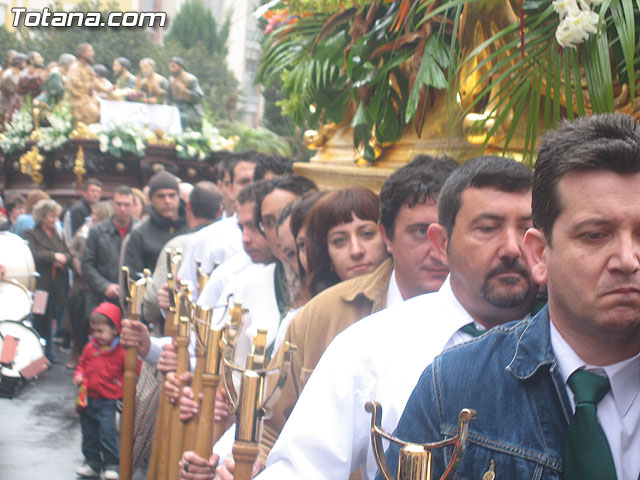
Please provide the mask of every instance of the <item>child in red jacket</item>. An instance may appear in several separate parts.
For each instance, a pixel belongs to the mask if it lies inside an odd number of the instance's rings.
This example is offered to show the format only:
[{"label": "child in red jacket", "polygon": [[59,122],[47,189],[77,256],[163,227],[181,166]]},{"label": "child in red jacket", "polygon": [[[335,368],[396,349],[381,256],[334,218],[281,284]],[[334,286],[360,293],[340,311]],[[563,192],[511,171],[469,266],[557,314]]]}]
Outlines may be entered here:
[{"label": "child in red jacket", "polygon": [[120,477],[118,472],[119,456],[115,427],[116,401],[122,398],[124,370],[125,350],[119,343],[119,337],[122,316],[119,307],[111,303],[104,302],[94,309],[89,318],[92,334],[84,348],[75,371],[73,381],[76,386],[85,383],[88,395],[87,405],[80,413],[82,437],[82,451],[86,461],[75,473],[82,477],[89,478],[99,477],[103,468],[105,480],[116,480]]}]

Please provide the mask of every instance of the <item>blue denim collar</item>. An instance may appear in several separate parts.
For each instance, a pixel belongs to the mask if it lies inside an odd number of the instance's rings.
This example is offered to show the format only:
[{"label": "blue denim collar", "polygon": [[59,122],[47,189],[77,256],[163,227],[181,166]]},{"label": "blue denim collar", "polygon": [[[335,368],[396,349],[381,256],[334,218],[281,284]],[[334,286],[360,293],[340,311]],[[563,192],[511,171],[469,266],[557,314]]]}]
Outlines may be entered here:
[{"label": "blue denim collar", "polygon": [[516,378],[523,380],[530,378],[542,367],[547,365],[551,366],[550,370],[554,370],[556,365],[556,359],[551,345],[550,336],[550,318],[547,304],[532,318],[521,322],[515,327],[518,329],[524,329],[519,336],[514,356],[511,362],[506,369]]}]

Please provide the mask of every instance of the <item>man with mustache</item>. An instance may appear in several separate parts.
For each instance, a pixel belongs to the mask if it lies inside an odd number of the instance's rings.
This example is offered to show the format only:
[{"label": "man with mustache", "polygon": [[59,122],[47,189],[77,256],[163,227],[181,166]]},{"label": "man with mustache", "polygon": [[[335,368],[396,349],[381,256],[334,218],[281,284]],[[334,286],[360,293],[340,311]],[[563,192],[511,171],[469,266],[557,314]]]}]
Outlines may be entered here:
[{"label": "man with mustache", "polygon": [[[421,372],[441,350],[473,338],[468,330],[488,329],[498,324],[526,316],[534,300],[537,289],[525,265],[523,255],[523,234],[531,225],[530,194],[531,170],[517,162],[499,157],[481,157],[466,162],[449,176],[438,196],[438,222],[428,226],[428,239],[442,262],[448,263],[451,273],[438,292],[416,296],[361,320],[339,334],[327,348],[304,388],[268,458],[266,467],[258,479],[306,478],[334,480],[353,478],[373,478],[377,469],[370,443],[370,415],[363,409],[366,401],[375,400],[384,405],[383,428],[392,431]],[[485,299],[484,289],[492,293]],[[196,468],[191,461],[190,471]]]},{"label": "man with mustache", "polygon": [[[619,114],[586,117],[572,124],[566,121],[542,140],[534,174],[532,205],[534,225],[525,235],[526,254],[535,282],[548,285],[549,304],[533,318],[496,328],[478,340],[437,357],[423,375],[410,398],[394,435],[412,442],[434,442],[453,435],[460,408],[475,408],[478,418],[470,424],[466,449],[455,478],[482,478],[489,471],[491,478],[534,478],[573,480],[638,480],[640,472],[640,282],[640,125],[629,116]],[[435,478],[442,474],[450,458],[450,450],[435,450],[432,469]],[[397,468],[398,449],[393,445],[385,455],[393,471]]]}]

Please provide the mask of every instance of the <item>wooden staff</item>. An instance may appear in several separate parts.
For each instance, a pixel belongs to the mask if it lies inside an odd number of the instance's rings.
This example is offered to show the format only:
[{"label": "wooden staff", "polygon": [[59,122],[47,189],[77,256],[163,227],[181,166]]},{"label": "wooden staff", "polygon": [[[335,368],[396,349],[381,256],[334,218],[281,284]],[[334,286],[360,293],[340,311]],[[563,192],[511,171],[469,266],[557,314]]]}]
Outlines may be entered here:
[{"label": "wooden staff", "polygon": [[[138,356],[136,347],[126,347],[123,392],[123,404],[119,469],[122,480],[131,480],[132,474],[133,448],[133,439],[135,415],[136,389]],[[126,292],[127,318],[134,320],[139,319],[147,282],[150,276],[149,270],[145,268],[143,278],[135,282],[131,282],[129,268],[125,266],[122,269],[125,282]]]},{"label": "wooden staff", "polygon": [[[176,375],[179,385],[179,389],[183,388],[179,377],[189,370],[189,356],[188,347],[190,340],[190,320],[189,313],[191,302],[191,287],[186,283],[182,287],[181,298],[180,298],[182,314],[179,319],[178,330],[178,334],[175,341],[177,348],[178,361]],[[171,405],[169,437],[169,450],[168,455],[169,459],[168,474],[168,479],[172,480],[178,477],[179,462],[183,452],[185,428],[179,417],[179,396],[175,403]]]},{"label": "wooden staff", "polygon": [[[261,370],[242,369],[225,358],[222,373],[225,386],[231,403],[237,415],[235,440],[232,450],[235,466],[234,480],[251,480],[253,476],[253,468],[258,456],[262,422],[263,418],[267,416],[273,404],[280,393],[291,368],[292,356],[297,347],[285,344],[285,353],[282,366],[272,371]],[[280,375],[276,388],[268,398],[264,399],[264,389],[267,375],[278,372],[279,369]],[[231,375],[227,372],[233,370],[242,373],[239,395],[235,395]],[[259,354],[250,354],[247,359],[247,365],[258,366],[264,359],[259,358]],[[262,347],[259,341],[254,343],[254,351],[258,351]],[[259,336],[263,334],[266,336],[266,332],[261,332]]]},{"label": "wooden staff", "polygon": [[[161,391],[152,444],[152,448],[147,476],[148,480],[166,480],[168,472],[169,432],[170,424],[170,418],[169,414],[171,405],[167,397],[162,392],[164,381],[166,376],[164,374],[161,386]],[[178,321],[180,313],[178,310],[179,302],[176,301],[177,296],[175,279],[181,260],[181,256],[179,252],[173,253],[170,249],[166,249],[167,271],[169,306],[168,312],[165,321],[165,328],[164,332],[165,336],[171,336],[173,342],[178,333]]]},{"label": "wooden staff", "polygon": [[[238,336],[243,327],[244,315],[248,310],[242,308],[242,303],[238,302],[234,302],[234,306],[229,309],[229,321],[224,331],[224,335],[226,347],[224,353],[225,358],[230,361],[233,362],[234,349]],[[215,422],[214,429],[214,445],[219,440],[226,431],[232,425],[232,417],[226,420]],[[224,393],[225,386],[221,384],[219,388],[220,392]]]},{"label": "wooden staff", "polygon": [[[195,307],[195,320],[193,329],[196,335],[196,348],[195,352],[196,360],[196,364],[191,387],[194,397],[197,401],[199,395],[202,391],[205,365],[205,354],[207,346],[209,331],[211,327],[212,311],[210,307]],[[183,451],[189,451],[194,449],[196,433],[198,426],[198,419],[202,406],[197,414],[186,423],[185,432],[185,439]]]},{"label": "wooden staff", "polygon": [[213,416],[215,405],[215,397],[218,387],[220,379],[219,375],[221,355],[220,343],[222,338],[223,330],[219,328],[211,328],[208,334],[204,371],[202,379],[202,386],[203,398],[200,410],[195,439],[194,452],[199,456],[203,458],[208,458],[211,454],[214,441],[214,427]]}]

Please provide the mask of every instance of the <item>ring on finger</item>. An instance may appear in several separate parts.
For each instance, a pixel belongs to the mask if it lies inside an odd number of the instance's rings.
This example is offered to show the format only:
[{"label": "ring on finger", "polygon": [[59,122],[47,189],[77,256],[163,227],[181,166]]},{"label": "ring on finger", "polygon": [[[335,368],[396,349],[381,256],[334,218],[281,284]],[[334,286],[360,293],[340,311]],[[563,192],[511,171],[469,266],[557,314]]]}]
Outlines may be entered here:
[{"label": "ring on finger", "polygon": [[185,461],[184,465],[183,467],[184,471],[188,473],[189,471],[190,462],[189,461]]}]

